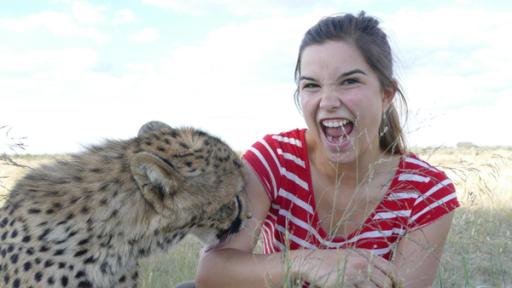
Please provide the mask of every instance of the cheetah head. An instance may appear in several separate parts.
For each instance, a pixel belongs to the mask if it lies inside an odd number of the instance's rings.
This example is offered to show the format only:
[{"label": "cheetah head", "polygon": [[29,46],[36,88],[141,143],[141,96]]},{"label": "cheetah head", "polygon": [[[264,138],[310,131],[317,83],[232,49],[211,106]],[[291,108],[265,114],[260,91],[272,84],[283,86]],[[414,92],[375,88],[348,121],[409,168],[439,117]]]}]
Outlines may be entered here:
[{"label": "cheetah head", "polygon": [[191,128],[172,128],[163,123],[154,121],[146,124],[139,130],[137,141],[140,145],[130,160],[131,171],[148,206],[161,218],[162,231],[182,230],[195,235],[206,245],[214,245],[222,241],[230,234],[238,232],[245,220],[250,217],[247,210],[245,188],[240,159],[235,152],[219,139],[199,130]]}]

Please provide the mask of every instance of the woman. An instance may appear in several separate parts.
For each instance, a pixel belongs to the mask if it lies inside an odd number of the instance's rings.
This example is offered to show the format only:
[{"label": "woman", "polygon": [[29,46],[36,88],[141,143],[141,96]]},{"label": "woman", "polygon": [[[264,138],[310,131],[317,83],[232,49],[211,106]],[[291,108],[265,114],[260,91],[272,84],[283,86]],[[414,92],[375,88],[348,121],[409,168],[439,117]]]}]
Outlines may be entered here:
[{"label": "woman", "polygon": [[[299,282],[312,287],[427,287],[432,285],[452,219],[454,209],[459,206],[452,183],[445,174],[407,151],[395,104],[395,95],[404,98],[393,75],[392,54],[386,35],[379,27],[379,21],[362,13],[356,16],[349,14],[325,18],[307,31],[300,47],[295,74],[297,83],[296,102],[302,110],[307,127],[264,137],[250,148],[244,156],[247,188],[253,220],[246,224],[243,230],[218,247],[214,247],[202,255],[197,276],[197,286],[202,287],[280,287]],[[258,237],[263,245],[263,253],[253,253]]]}]

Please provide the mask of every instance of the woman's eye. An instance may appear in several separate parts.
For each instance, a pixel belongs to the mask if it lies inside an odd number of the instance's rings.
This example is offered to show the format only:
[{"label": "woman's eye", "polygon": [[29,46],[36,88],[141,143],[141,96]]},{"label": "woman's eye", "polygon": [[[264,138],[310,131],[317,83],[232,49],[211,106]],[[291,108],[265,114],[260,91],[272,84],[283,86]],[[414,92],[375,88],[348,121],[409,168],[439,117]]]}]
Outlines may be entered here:
[{"label": "woman's eye", "polygon": [[360,82],[356,79],[352,78],[349,78],[344,80],[340,83],[343,85],[350,85],[359,83]]},{"label": "woman's eye", "polygon": [[318,86],[317,84],[313,83],[306,83],[302,85],[302,89],[306,89],[317,88]]}]

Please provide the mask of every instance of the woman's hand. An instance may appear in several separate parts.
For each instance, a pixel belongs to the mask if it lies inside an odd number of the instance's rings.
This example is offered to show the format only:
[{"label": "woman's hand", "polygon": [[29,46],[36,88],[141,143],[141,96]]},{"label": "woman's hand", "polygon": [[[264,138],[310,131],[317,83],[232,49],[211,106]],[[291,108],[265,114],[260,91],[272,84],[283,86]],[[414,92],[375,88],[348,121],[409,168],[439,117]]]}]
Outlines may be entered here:
[{"label": "woman's hand", "polygon": [[398,275],[397,268],[390,262],[381,257],[373,255],[369,251],[360,249],[341,249],[339,250],[301,250],[295,255],[292,266],[292,273],[300,279],[309,282],[312,286],[325,288],[332,287],[377,287],[381,288],[388,287],[390,288],[403,287],[402,283]]}]

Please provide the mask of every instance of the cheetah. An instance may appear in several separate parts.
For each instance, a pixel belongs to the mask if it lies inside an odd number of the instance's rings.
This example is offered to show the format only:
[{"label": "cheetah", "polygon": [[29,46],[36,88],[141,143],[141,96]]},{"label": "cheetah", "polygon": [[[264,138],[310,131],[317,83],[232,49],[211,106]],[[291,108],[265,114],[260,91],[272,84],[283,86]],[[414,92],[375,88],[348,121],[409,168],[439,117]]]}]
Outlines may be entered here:
[{"label": "cheetah", "polygon": [[127,140],[106,140],[104,144],[88,147],[84,152],[73,154],[68,158],[33,170],[16,183],[0,212],[0,287],[137,287],[138,262],[140,258],[167,251],[174,246],[188,234],[196,235],[206,245],[215,245],[232,233],[236,233],[250,216],[246,208],[245,184],[239,156],[218,138],[193,128],[172,128],[163,123],[154,121],[146,124],[140,129],[137,137]]}]

